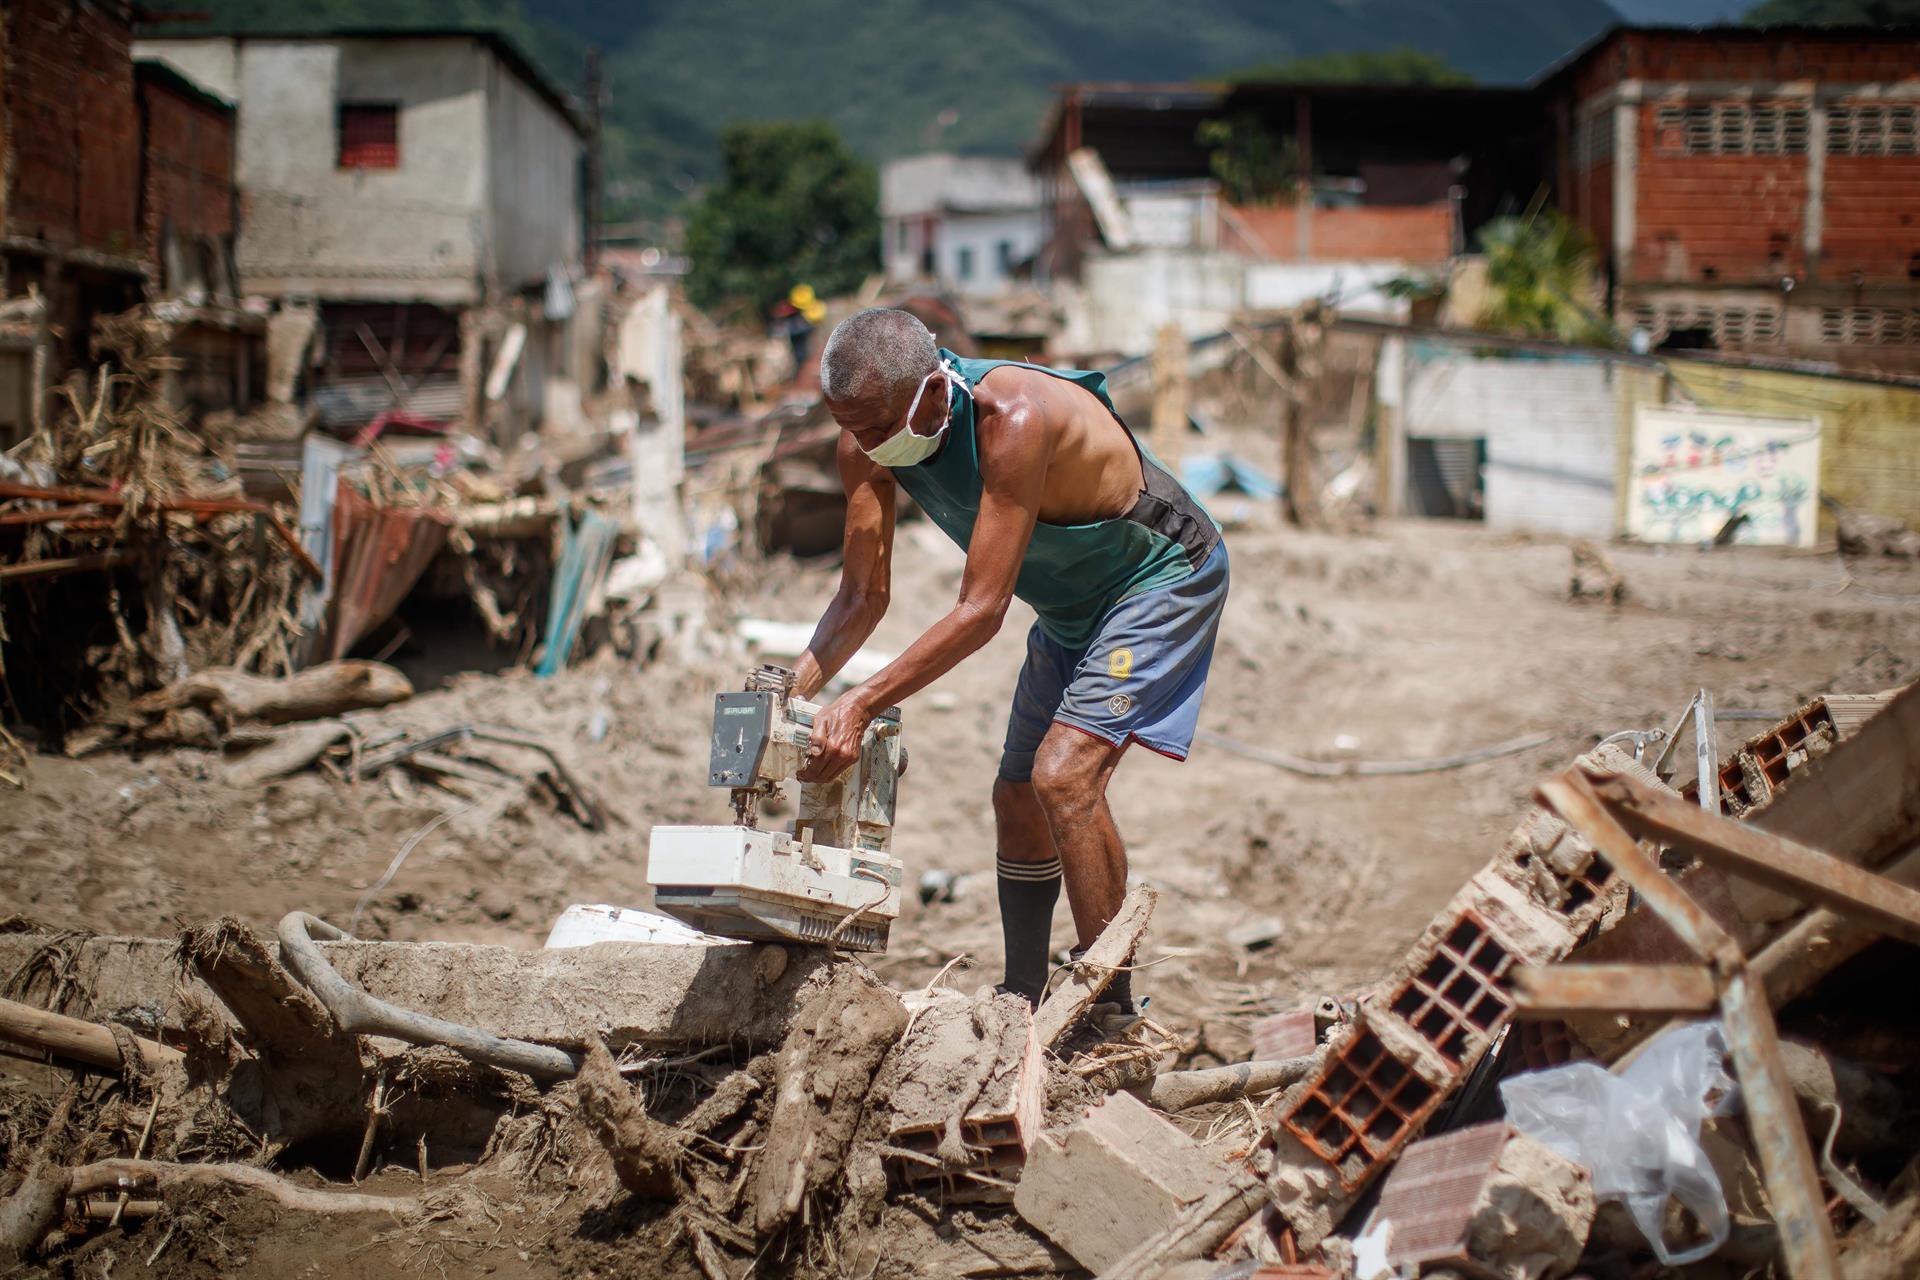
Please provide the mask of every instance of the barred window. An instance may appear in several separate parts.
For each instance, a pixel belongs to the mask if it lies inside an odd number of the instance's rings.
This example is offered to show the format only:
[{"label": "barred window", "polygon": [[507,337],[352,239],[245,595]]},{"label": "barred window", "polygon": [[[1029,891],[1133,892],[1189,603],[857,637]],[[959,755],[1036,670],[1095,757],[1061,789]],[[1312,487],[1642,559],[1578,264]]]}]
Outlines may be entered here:
[{"label": "barred window", "polygon": [[1727,349],[1777,345],[1782,339],[1783,316],[1780,307],[1767,305],[1670,303],[1658,306],[1641,302],[1632,308],[1634,326],[1647,331],[1654,345],[1662,344],[1674,331],[1703,329],[1712,333],[1716,347]]},{"label": "barred window", "polygon": [[1808,144],[1809,114],[1806,106],[1725,102],[1706,104],[1672,104],[1660,106],[1656,114],[1656,149],[1664,154],[1765,155],[1804,155]]},{"label": "barred window", "polygon": [[1860,156],[1912,156],[1920,153],[1920,106],[1900,104],[1855,104],[1835,103],[1827,107],[1827,147],[1830,154]]},{"label": "barred window", "polygon": [[1821,341],[1830,345],[1885,345],[1908,346],[1920,345],[1920,310],[1892,307],[1852,306],[1823,308],[1821,314]]},{"label": "barred window", "polygon": [[399,167],[398,104],[378,103],[340,103],[337,114],[337,167],[344,169],[393,169]]}]

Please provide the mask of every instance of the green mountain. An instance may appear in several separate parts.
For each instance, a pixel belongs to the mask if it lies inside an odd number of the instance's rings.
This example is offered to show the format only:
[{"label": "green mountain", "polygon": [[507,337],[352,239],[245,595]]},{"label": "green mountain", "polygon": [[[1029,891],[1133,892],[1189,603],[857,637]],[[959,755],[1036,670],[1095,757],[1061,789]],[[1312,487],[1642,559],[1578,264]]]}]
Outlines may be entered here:
[{"label": "green mountain", "polygon": [[[606,92],[608,217],[665,212],[717,171],[716,133],[731,120],[820,117],[834,124],[858,150],[875,161],[930,146],[973,151],[1017,151],[1035,139],[1055,84],[1076,80],[1188,80],[1315,54],[1404,47],[1429,52],[1484,83],[1523,82],[1618,19],[1605,0],[996,0],[955,0],[939,5],[893,0],[395,0],[170,0],[223,28],[249,30],[458,25],[495,27],[514,38],[562,84],[577,91],[586,48],[602,48]],[[193,23],[169,21],[168,31],[190,30]]]}]

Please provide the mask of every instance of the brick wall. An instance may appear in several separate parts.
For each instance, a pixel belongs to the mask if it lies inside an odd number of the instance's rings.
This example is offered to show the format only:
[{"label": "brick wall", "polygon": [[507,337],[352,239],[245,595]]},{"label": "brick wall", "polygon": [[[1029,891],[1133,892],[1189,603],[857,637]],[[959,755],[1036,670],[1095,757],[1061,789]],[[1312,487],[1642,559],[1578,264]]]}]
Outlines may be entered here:
[{"label": "brick wall", "polygon": [[1635,242],[1628,280],[1640,282],[1756,282],[1805,273],[1804,233],[1807,192],[1806,156],[1676,154],[1653,145],[1659,133],[1654,110],[1643,106],[1639,132],[1641,147],[1636,180]]},{"label": "brick wall", "polygon": [[[1444,263],[1452,253],[1452,211],[1448,204],[1315,209],[1310,212],[1306,261],[1387,261],[1427,264]],[[1223,243],[1240,243],[1249,236],[1272,258],[1285,261],[1299,260],[1299,210],[1292,205],[1234,207],[1228,225],[1237,235],[1223,238]]]},{"label": "brick wall", "polygon": [[234,111],[142,71],[140,90],[145,123],[145,184],[142,213],[143,251],[152,262],[164,262],[164,239],[170,235],[181,242],[230,241],[234,233]]},{"label": "brick wall", "polygon": [[1589,63],[1592,73],[1582,82],[1588,86],[1609,84],[1619,79],[1717,81],[1740,80],[1790,81],[1808,78],[1848,82],[1909,79],[1920,65],[1920,38],[1905,36],[1871,40],[1806,33],[1784,35],[1756,30],[1730,37],[1728,32],[1624,32]]},{"label": "brick wall", "polygon": [[1920,271],[1920,157],[1828,157],[1825,179],[1821,277],[1835,280],[1858,273],[1868,280],[1910,280]]},{"label": "brick wall", "polygon": [[128,18],[124,4],[80,4],[65,0],[7,0],[0,13],[7,27],[4,90],[6,165],[5,233],[69,247],[127,256],[136,250],[139,139],[133,91]]}]

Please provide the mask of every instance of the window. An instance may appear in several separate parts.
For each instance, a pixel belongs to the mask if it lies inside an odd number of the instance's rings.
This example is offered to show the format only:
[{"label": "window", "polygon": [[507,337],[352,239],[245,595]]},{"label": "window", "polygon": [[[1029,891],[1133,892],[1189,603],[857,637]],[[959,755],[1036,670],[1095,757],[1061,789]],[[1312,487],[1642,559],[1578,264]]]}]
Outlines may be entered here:
[{"label": "window", "polygon": [[1822,308],[1821,317],[1821,338],[1823,343],[1834,345],[1920,345],[1920,309],[1855,306]]},{"label": "window", "polygon": [[996,260],[999,274],[1003,277],[1008,277],[1013,274],[1014,264],[1013,242],[1004,239],[997,242],[996,247]]},{"label": "window", "polygon": [[1806,152],[1810,116],[1805,106],[1726,102],[1710,104],[1664,105],[1656,113],[1656,147],[1662,154],[1751,155],[1798,155]]},{"label": "window", "polygon": [[909,224],[903,219],[897,223],[896,236],[896,249],[899,254],[904,255],[908,252],[909,246],[910,231]]},{"label": "window", "polygon": [[1912,156],[1920,153],[1920,107],[1896,104],[1833,104],[1827,108],[1828,148],[1830,154],[1860,156]]},{"label": "window", "polygon": [[398,126],[398,105],[389,103],[341,103],[337,115],[337,167],[344,169],[394,169],[399,167]]},{"label": "window", "polygon": [[972,246],[962,246],[957,250],[956,261],[956,277],[961,280],[969,280],[973,279],[974,259],[974,252]]},{"label": "window", "polygon": [[1667,303],[1663,305],[1640,303],[1631,310],[1635,327],[1646,331],[1653,345],[1660,345],[1676,332],[1703,331],[1711,334],[1714,346],[1723,349],[1778,345],[1784,336],[1784,316],[1778,307],[1766,305]]}]

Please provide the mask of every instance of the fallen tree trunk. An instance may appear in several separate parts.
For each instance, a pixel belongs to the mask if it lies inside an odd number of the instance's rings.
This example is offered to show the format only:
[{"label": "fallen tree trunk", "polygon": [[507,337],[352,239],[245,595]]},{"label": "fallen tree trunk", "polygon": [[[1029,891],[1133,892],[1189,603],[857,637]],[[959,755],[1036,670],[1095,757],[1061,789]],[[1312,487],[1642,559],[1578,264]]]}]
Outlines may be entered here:
[{"label": "fallen tree trunk", "polygon": [[[122,1068],[120,1048],[113,1031],[99,1024],[50,1012],[10,1000],[0,999],[0,1039],[45,1050],[50,1054],[116,1073]],[[127,1033],[149,1070],[175,1066],[183,1061],[183,1053],[159,1042]]]},{"label": "fallen tree trunk", "polygon": [[161,690],[133,701],[132,711],[153,717],[181,707],[201,707],[225,725],[249,722],[280,724],[339,716],[348,711],[383,706],[412,697],[413,687],[401,672],[380,662],[341,660],[320,664],[279,680],[234,670],[215,668],[198,672]]}]

